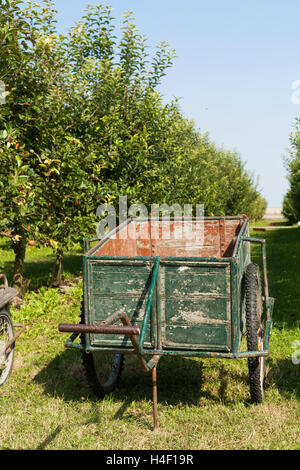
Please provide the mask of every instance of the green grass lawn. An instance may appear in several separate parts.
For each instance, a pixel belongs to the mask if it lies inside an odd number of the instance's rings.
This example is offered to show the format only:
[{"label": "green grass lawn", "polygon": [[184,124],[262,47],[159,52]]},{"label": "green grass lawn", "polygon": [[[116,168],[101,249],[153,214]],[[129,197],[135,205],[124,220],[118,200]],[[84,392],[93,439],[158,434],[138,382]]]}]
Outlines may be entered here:
[{"label": "green grass lawn", "polygon": [[[152,394],[151,375],[141,372],[134,358],[127,361],[119,388],[100,402],[90,393],[85,380],[79,352],[63,349],[67,335],[58,332],[57,325],[61,322],[78,322],[83,281],[74,279],[81,276],[81,262],[80,247],[65,258],[65,275],[71,285],[63,292],[45,287],[50,280],[53,257],[51,251],[32,247],[27,252],[25,277],[31,279],[30,289],[20,309],[12,308],[14,322],[24,322],[27,329],[17,342],[13,373],[7,383],[0,390],[0,449],[192,449],[300,449],[300,365],[292,364],[293,342],[300,339],[300,228],[292,227],[251,234],[267,240],[268,273],[270,294],[275,297],[274,322],[267,361],[266,396],[262,405],[250,404],[249,395],[247,361],[243,360],[194,359],[170,357],[162,358],[158,366],[158,396],[159,430],[152,432]],[[13,255],[1,241],[0,250],[0,270],[11,276]],[[259,263],[259,248],[255,247],[251,257]]]}]

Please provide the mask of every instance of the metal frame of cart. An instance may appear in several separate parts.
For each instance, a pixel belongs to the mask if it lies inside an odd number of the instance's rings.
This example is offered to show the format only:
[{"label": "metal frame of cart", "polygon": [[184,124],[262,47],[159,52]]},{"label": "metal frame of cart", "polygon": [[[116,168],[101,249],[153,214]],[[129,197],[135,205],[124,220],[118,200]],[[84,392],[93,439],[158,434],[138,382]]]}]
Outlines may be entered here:
[{"label": "metal frame of cart", "polygon": [[[274,299],[269,296],[267,273],[265,240],[249,237],[249,223],[245,216],[231,217],[204,217],[204,232],[207,236],[202,248],[185,240],[181,242],[149,242],[142,238],[135,244],[121,237],[122,230],[135,226],[150,228],[153,221],[130,218],[102,240],[92,239],[86,241],[86,252],[83,258],[84,272],[84,307],[81,323],[77,325],[59,324],[60,332],[73,332],[72,336],[66,341],[65,347],[80,349],[85,356],[111,352],[118,358],[122,355],[136,353],[143,371],[153,371],[154,428],[157,426],[156,366],[161,356],[177,356],[223,358],[248,358],[251,399],[258,402],[263,399],[263,373],[265,356],[269,355],[269,345]],[[260,244],[261,249],[263,284],[263,293],[261,289],[259,267],[251,262],[250,243]],[[113,371],[118,371],[118,361],[114,361],[108,381],[112,382]],[[241,350],[242,338],[247,335],[248,350]],[[156,222],[163,231],[163,223],[175,224],[181,221],[161,221]],[[215,251],[218,256],[200,256]],[[150,254],[150,256],[135,256],[142,253]],[[90,248],[90,243],[97,241],[96,245]],[[81,334],[80,343],[74,341]],[[121,256],[120,251],[125,252],[128,256]],[[109,392],[113,387],[103,388]],[[182,253],[187,256],[177,256]]]}]

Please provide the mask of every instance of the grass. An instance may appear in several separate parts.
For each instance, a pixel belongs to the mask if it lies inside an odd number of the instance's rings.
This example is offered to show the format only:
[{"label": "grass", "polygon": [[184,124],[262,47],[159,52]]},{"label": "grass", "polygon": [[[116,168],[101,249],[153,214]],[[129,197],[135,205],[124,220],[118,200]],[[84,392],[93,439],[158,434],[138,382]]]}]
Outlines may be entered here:
[{"label": "grass", "polygon": [[[59,333],[57,327],[59,322],[78,322],[83,282],[71,279],[81,276],[81,263],[80,248],[69,254],[65,262],[65,273],[69,285],[63,292],[45,287],[49,279],[49,269],[53,259],[50,251],[33,247],[28,250],[25,276],[31,279],[30,289],[20,309],[12,308],[14,322],[24,322],[27,329],[17,342],[13,373],[7,383],[0,390],[0,449],[106,449],[110,450],[127,449],[180,449],[300,449],[300,386],[300,365],[292,364],[293,342],[300,339],[299,309],[300,305],[300,228],[293,227],[283,230],[275,228],[266,232],[251,232],[255,236],[267,239],[268,273],[270,293],[275,297],[274,324],[270,341],[270,354],[267,360],[266,396],[262,405],[254,405],[249,402],[247,360],[190,359],[170,357],[160,359],[158,370],[159,430],[152,432],[152,398],[151,375],[141,372],[134,357],[127,361],[119,388],[100,402],[89,392],[82,369],[79,352],[64,349],[63,345],[66,335]],[[11,274],[13,256],[2,241],[0,248],[1,271]],[[254,261],[259,262],[258,246],[251,254]]]},{"label": "grass", "polygon": [[[30,280],[29,287],[30,291],[39,289],[40,287],[49,285],[51,280],[52,274],[53,264],[55,260],[55,256],[51,248],[40,248],[27,246],[24,275],[25,278]],[[67,253],[64,258],[64,275],[66,279],[82,275],[82,265],[81,256],[82,250],[79,244],[71,251]],[[9,282],[12,278],[14,262],[14,254],[10,247],[8,239],[0,239],[0,272],[5,272]]]}]

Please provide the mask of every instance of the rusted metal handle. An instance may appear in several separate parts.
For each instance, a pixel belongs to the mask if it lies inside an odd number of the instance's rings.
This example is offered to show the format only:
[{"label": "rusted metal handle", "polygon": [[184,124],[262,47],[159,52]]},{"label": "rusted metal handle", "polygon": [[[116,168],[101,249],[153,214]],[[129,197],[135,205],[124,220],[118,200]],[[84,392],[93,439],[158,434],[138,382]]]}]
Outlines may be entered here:
[{"label": "rusted metal handle", "polygon": [[5,348],[5,353],[8,354],[12,351],[12,347],[14,344],[16,340],[24,331],[25,329],[25,325],[21,324],[14,324],[14,327],[20,328],[20,329],[6,345]]},{"label": "rusted metal handle", "polygon": [[69,332],[82,333],[105,334],[117,334],[136,335],[140,335],[140,329],[136,327],[130,326],[114,326],[99,324],[101,325],[77,324],[59,324],[58,328],[60,332]]},{"label": "rusted metal handle", "polygon": [[152,378],[153,398],[153,420],[154,430],[156,430],[158,426],[158,417],[157,398],[157,365],[160,358],[160,356],[153,356],[154,366],[152,369]]},{"label": "rusted metal handle", "polygon": [[[139,360],[142,369],[146,372],[150,371],[153,366],[151,363],[150,367],[145,360],[143,356],[143,352],[139,343],[137,340],[136,336],[140,334],[140,329],[132,325],[131,322],[125,312],[117,312],[108,317],[102,322],[98,325],[76,324],[59,324],[58,328],[60,332],[86,333],[107,334],[123,334],[128,335]],[[118,321],[120,319],[124,326],[111,326]]]}]

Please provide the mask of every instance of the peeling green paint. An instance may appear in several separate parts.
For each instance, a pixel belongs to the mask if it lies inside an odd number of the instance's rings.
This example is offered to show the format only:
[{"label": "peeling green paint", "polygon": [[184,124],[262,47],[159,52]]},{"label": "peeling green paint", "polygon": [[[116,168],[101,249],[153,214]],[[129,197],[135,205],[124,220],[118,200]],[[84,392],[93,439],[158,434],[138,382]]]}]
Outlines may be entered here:
[{"label": "peeling green paint", "polygon": [[[84,295],[86,315],[86,323],[99,324],[112,314],[124,311],[132,323],[143,330],[141,344],[147,354],[193,355],[201,357],[247,357],[247,353],[240,353],[241,340],[244,328],[245,304],[243,293],[243,277],[246,266],[251,262],[249,240],[249,224],[243,218],[240,233],[234,237],[235,245],[232,257],[217,258],[177,257],[166,257],[159,260],[155,257],[96,256],[97,245],[84,255]],[[132,353],[133,349],[129,339],[121,335],[87,334],[85,349],[92,351],[110,350]],[[157,279],[152,279],[157,265]],[[274,305],[271,300],[270,314]],[[252,351],[250,355],[261,354]]]}]

